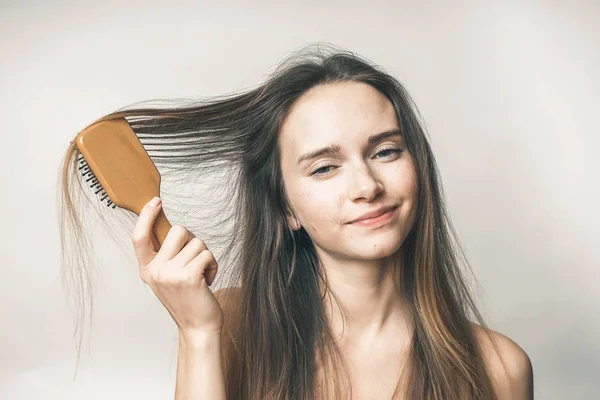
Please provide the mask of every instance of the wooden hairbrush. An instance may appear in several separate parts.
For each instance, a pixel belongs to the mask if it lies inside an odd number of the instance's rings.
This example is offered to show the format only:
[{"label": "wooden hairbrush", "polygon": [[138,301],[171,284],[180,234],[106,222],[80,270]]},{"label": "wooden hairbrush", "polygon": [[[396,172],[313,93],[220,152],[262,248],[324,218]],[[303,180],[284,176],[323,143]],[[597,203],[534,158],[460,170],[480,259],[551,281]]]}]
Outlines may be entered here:
[{"label": "wooden hairbrush", "polygon": [[[155,196],[160,196],[160,188],[161,176],[139,139],[127,121],[123,118],[117,118],[94,123],[79,133],[75,140],[77,148],[81,154],[78,159],[78,168],[88,185],[100,198],[101,203],[106,201],[108,207],[118,207],[126,209],[139,215],[144,206]],[[153,232],[161,246],[171,226],[162,208],[153,225]]]}]

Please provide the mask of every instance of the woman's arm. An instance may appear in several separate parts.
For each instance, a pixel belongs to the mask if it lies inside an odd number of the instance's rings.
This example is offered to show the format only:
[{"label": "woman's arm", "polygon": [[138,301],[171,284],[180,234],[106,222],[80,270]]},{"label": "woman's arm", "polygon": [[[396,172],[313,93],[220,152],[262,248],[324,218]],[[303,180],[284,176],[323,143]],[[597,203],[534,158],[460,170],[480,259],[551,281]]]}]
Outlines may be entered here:
[{"label": "woman's arm", "polygon": [[212,333],[206,333],[184,334],[180,332],[179,337],[179,343],[176,386],[175,395],[175,400],[188,400],[205,399],[226,400],[225,382],[222,365],[221,352],[221,334],[219,330]]},{"label": "woman's arm", "polygon": [[209,288],[216,276],[218,265],[213,255],[202,240],[196,237],[182,225],[172,226],[161,245],[154,233],[154,223],[163,208],[159,198],[155,197],[145,205],[133,230],[132,239],[142,281],[148,284],[172,317],[179,330],[179,345],[175,400],[213,399],[222,400],[226,399],[226,390],[221,357],[221,334],[224,324],[224,315],[220,304],[221,292],[214,294]]}]

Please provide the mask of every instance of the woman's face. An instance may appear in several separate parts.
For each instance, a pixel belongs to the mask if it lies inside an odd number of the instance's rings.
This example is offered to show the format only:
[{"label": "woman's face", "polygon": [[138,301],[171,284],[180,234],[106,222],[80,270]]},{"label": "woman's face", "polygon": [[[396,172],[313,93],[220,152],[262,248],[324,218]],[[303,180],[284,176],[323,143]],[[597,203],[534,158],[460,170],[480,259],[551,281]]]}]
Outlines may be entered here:
[{"label": "woman's face", "polygon": [[[388,131],[397,131],[399,127],[395,111],[390,101],[370,85],[354,82],[344,82],[324,85],[312,88],[295,103],[283,123],[279,139],[282,172],[286,191],[297,222],[306,230],[319,251],[324,251],[332,257],[371,260],[389,256],[398,250],[413,226],[416,216],[418,186],[413,164],[402,136],[398,133],[370,143],[369,137]],[[388,206],[396,207],[387,222],[368,226],[350,222],[371,211]],[[311,158],[302,157],[328,146],[339,149],[336,153],[326,152]],[[290,225],[294,228],[294,219],[289,218]]]}]

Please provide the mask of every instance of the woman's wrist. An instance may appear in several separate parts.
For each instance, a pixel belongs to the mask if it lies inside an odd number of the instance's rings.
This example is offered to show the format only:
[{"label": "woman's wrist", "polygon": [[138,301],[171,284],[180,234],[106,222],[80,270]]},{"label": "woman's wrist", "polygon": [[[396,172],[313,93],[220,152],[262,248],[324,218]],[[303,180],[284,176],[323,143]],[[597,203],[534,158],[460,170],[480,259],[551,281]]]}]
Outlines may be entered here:
[{"label": "woman's wrist", "polygon": [[210,348],[214,347],[220,350],[221,330],[211,331],[201,331],[189,330],[185,331],[179,330],[179,344],[188,347]]}]

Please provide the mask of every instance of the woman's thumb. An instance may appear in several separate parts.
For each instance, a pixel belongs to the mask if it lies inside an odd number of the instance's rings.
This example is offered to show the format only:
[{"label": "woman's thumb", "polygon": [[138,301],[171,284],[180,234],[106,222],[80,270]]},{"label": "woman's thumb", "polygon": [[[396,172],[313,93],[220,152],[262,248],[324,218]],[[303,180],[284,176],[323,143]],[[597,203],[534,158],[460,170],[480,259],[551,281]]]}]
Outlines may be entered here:
[{"label": "woman's thumb", "polygon": [[155,256],[157,252],[156,245],[157,245],[152,228],[155,220],[161,209],[161,203],[159,198],[156,197],[145,205],[140,213],[139,218],[133,230],[132,239],[134,250],[139,263],[141,267],[145,267]]}]

